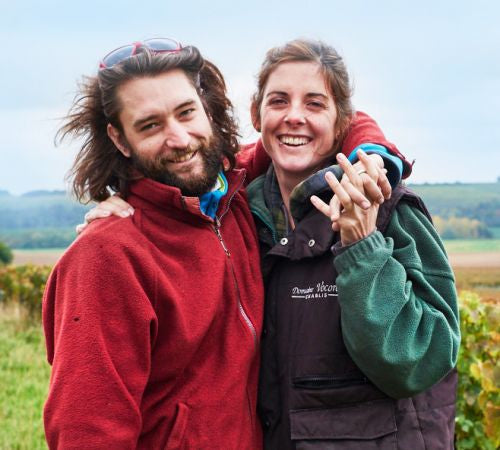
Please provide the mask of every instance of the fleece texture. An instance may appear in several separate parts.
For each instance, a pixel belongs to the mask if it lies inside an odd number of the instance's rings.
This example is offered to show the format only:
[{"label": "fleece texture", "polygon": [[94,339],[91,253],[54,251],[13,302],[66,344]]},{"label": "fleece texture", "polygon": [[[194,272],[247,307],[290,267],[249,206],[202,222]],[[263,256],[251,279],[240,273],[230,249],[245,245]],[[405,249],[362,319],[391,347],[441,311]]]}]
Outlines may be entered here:
[{"label": "fleece texture", "polygon": [[241,187],[245,179],[241,170],[227,173],[229,191],[220,202],[216,221],[200,212],[199,198],[182,197],[179,190],[145,179],[133,184],[128,202],[136,209],[132,218],[122,219],[114,217],[93,222],[66,252],[55,267],[47,284],[43,302],[43,320],[49,363],[53,365],[48,398],[44,410],[45,430],[49,448],[107,449],[220,448],[257,449],[261,447],[261,429],[256,417],[256,403],[259,350],[263,303],[263,290],[254,225]]}]

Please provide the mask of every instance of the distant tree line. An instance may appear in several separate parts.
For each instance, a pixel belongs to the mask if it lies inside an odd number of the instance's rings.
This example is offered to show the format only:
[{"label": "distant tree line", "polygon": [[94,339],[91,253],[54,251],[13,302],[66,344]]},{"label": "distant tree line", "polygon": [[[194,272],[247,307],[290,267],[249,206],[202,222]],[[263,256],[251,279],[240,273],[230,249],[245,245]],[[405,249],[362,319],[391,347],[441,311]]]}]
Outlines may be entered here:
[{"label": "distant tree line", "polygon": [[500,185],[497,183],[487,183],[469,184],[458,183],[454,184],[432,184],[408,185],[422,197],[433,216],[438,216],[444,219],[459,218],[463,217],[481,222],[486,226],[490,228],[496,228],[500,227]]},{"label": "distant tree line", "polygon": [[442,239],[465,239],[488,238],[493,238],[492,234],[486,225],[478,220],[465,217],[455,217],[443,218],[439,216],[433,216],[434,225]]},{"label": "distant tree line", "polygon": [[448,205],[429,205],[429,207],[432,211],[432,213],[448,220],[455,218],[466,218],[478,221],[482,223],[487,227],[500,227],[500,200],[495,200],[488,202],[480,202],[475,205],[458,205],[454,204]]},{"label": "distant tree line", "polygon": [[[71,227],[69,228],[46,228],[34,229],[0,230],[0,239],[12,248],[19,249],[30,249],[61,248],[65,248],[69,246],[76,237],[75,227]],[[80,222],[84,221],[82,216]]]},{"label": "distant tree line", "polygon": [[26,208],[12,207],[0,208],[0,230],[17,229],[23,229],[46,228],[74,226],[83,221],[83,217],[88,208],[73,202],[62,202],[51,204],[35,204]]},{"label": "distant tree line", "polygon": [[63,191],[33,191],[20,196],[13,196],[3,190],[0,194],[0,239],[12,248],[26,249],[31,248],[64,248],[71,244],[76,235],[74,226],[84,221],[84,215],[91,206],[87,205],[82,205],[72,199]]},{"label": "distant tree line", "polygon": [[[65,248],[75,239],[75,226],[83,221],[84,215],[93,205],[81,205],[62,191],[33,191],[20,196],[14,196],[5,191],[0,191],[0,239],[12,248]],[[498,183],[468,184],[457,184],[432,184],[410,185],[424,200],[434,218],[436,227],[441,236],[446,239],[466,238],[491,238],[491,228],[500,228],[500,191]]]}]

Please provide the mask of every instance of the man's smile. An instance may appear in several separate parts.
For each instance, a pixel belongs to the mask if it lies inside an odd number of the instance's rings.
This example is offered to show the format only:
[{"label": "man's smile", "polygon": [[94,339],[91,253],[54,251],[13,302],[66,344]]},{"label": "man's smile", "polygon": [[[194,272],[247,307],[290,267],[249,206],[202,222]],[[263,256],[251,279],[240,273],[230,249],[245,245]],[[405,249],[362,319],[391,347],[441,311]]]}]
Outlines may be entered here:
[{"label": "man's smile", "polygon": [[186,162],[194,158],[198,151],[198,149],[194,149],[196,150],[192,150],[185,152],[181,153],[181,152],[170,155],[168,159],[167,157],[166,160],[170,163],[181,163]]}]

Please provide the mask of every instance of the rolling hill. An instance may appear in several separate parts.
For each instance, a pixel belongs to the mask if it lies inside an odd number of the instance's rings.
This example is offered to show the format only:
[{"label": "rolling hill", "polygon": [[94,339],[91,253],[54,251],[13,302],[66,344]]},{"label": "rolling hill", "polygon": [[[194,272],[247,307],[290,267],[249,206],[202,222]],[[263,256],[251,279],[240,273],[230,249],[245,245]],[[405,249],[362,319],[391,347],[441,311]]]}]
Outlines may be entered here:
[{"label": "rolling hill", "polygon": [[[84,214],[93,205],[81,205],[73,199],[64,191],[32,191],[20,196],[12,195],[6,191],[0,191],[0,239],[14,248],[42,248],[65,247],[75,238],[75,226],[83,221]],[[500,228],[500,182],[495,183],[469,184],[464,183],[444,184],[411,184],[407,185],[423,198],[432,215],[437,215],[444,218],[455,217],[464,217],[478,220],[484,224],[493,231],[492,235],[497,235]]]}]

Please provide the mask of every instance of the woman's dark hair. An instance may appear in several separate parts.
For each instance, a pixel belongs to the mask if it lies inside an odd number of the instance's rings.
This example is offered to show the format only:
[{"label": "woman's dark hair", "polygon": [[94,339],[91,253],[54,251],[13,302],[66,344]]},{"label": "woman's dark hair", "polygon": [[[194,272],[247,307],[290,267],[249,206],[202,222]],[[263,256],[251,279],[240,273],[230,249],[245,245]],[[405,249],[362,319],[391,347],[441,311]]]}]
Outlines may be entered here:
[{"label": "woman's dark hair", "polygon": [[353,107],[351,101],[352,92],[346,67],[342,58],[334,48],[321,41],[313,41],[302,39],[296,39],[278,47],[271,48],[267,53],[257,78],[257,90],[252,99],[252,110],[256,119],[260,122],[260,110],[266,85],[270,75],[280,64],[288,62],[312,62],[318,65],[335,102],[337,110],[337,117],[335,125],[335,131],[336,139],[334,145],[334,150],[338,150],[347,131],[353,115]]},{"label": "woman's dark hair", "polygon": [[143,77],[153,77],[175,69],[182,69],[197,91],[212,123],[213,128],[223,142],[223,154],[228,162],[229,170],[235,166],[235,155],[239,149],[237,128],[233,113],[233,107],[226,95],[226,85],[222,75],[215,65],[203,58],[196,47],[189,46],[176,53],[153,53],[145,47],[140,47],[140,53],[121,62],[110,68],[100,70],[96,77],[84,77],[77,96],[63,126],[59,130],[55,139],[60,141],[69,135],[85,139],[68,175],[72,180],[72,189],[79,201],[102,201],[109,196],[109,189],[127,195],[130,182],[137,178],[129,159],[124,156],[115,146],[107,134],[108,123],[123,132],[119,119],[120,107],[117,91],[120,86],[130,80]]}]

